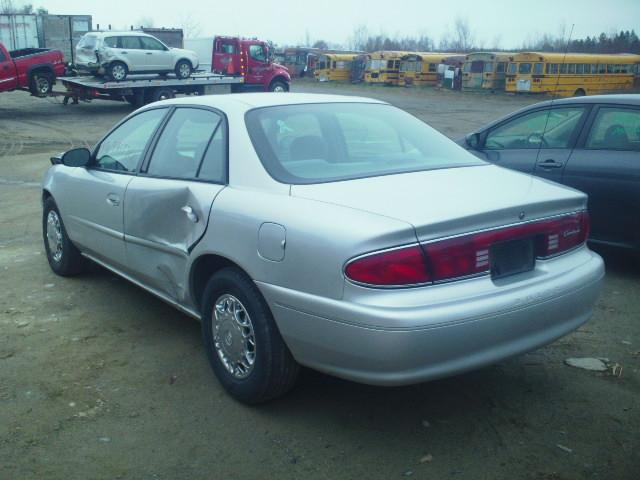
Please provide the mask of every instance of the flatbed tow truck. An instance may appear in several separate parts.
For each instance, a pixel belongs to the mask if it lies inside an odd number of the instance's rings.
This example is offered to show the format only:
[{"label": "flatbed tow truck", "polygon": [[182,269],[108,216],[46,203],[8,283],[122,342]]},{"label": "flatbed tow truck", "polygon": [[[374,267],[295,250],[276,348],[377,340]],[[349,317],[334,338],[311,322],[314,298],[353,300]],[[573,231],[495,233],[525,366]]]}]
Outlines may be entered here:
[{"label": "flatbed tow truck", "polygon": [[196,73],[186,79],[178,79],[170,75],[129,75],[126,80],[118,82],[95,76],[77,76],[61,77],[57,79],[65,87],[66,91],[53,91],[47,95],[52,96],[62,96],[64,105],[68,104],[70,100],[76,105],[81,101],[101,100],[126,101],[137,108],[146,104],[175,97],[176,94],[197,95],[203,95],[219,93],[231,93],[240,89],[245,80],[243,76],[235,75],[225,75],[213,73]]}]

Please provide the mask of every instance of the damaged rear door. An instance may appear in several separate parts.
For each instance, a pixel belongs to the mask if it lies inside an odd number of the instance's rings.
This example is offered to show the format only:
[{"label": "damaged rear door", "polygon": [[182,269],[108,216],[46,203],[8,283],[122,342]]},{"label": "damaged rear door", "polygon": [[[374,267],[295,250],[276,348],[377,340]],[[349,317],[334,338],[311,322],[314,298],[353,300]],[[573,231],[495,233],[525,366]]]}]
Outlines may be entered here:
[{"label": "damaged rear door", "polygon": [[140,174],[129,183],[125,196],[124,209],[124,224],[127,262],[129,267],[143,283],[162,292],[179,301],[183,299],[186,289],[185,269],[191,250],[203,236],[208,226],[210,210],[216,197],[227,183],[227,155],[226,122],[222,114],[211,109],[194,107],[178,107],[173,110],[170,117],[147,158]]}]

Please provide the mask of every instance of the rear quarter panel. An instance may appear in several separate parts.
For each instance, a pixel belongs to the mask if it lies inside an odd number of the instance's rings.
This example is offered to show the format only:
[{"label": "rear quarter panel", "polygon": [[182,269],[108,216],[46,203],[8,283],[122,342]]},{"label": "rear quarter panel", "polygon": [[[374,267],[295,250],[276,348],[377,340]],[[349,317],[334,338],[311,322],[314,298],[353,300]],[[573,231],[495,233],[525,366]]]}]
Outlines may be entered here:
[{"label": "rear quarter panel", "polygon": [[[321,296],[337,299],[342,298],[344,281],[343,270],[344,263],[351,257],[380,248],[415,242],[416,238],[413,228],[407,223],[357,210],[316,201],[297,198],[278,193],[266,193],[253,190],[228,187],[215,200],[206,234],[193,251],[192,261],[207,253],[220,255],[238,264],[254,280]],[[286,231],[283,261],[274,261],[263,258],[258,251],[258,233],[261,225],[267,222],[282,225]]]}]

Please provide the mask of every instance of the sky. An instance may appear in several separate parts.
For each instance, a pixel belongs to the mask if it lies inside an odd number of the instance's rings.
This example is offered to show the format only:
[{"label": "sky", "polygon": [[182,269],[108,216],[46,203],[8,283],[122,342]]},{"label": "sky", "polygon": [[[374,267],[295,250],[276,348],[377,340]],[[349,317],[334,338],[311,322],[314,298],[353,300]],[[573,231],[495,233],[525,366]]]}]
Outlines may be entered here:
[{"label": "sky", "polygon": [[545,33],[559,35],[564,24],[568,32],[574,24],[572,39],[616,31],[635,29],[640,35],[640,0],[538,0],[528,1],[452,0],[318,0],[314,2],[290,0],[265,1],[249,0],[234,0],[230,1],[204,0],[14,0],[15,4],[33,3],[35,7],[45,7],[53,14],[88,14],[93,16],[93,25],[105,30],[110,23],[115,30],[152,21],[155,27],[188,27],[192,36],[237,35],[270,40],[279,45],[302,45],[308,37],[313,42],[321,39],[335,45],[349,46],[349,41],[356,27],[364,24],[371,34],[383,33],[390,36],[414,36],[425,34],[437,41],[452,31],[455,18],[460,16],[468,21],[477,44],[507,49],[518,48]]}]

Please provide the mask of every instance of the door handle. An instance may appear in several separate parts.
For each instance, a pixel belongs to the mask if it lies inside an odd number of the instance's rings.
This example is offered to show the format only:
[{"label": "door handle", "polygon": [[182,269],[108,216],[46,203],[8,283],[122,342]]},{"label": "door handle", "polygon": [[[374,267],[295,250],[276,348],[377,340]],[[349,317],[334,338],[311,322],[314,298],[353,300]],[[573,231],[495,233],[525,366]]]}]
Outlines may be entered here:
[{"label": "door handle", "polygon": [[199,219],[198,218],[197,214],[193,211],[193,209],[190,205],[186,205],[181,208],[181,209],[186,215],[188,219],[194,223],[197,223]]},{"label": "door handle", "polygon": [[150,52],[146,52],[146,55],[151,55],[154,53]]},{"label": "door handle", "polygon": [[128,54],[128,52],[126,51],[122,51],[119,53],[124,54]]},{"label": "door handle", "polygon": [[558,162],[552,159],[548,159],[538,164],[543,168],[560,168],[563,166],[563,162]]},{"label": "door handle", "polygon": [[107,195],[106,201],[109,205],[114,206],[119,206],[120,202],[120,198],[116,195],[114,194],[111,194]]}]

